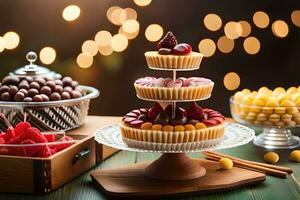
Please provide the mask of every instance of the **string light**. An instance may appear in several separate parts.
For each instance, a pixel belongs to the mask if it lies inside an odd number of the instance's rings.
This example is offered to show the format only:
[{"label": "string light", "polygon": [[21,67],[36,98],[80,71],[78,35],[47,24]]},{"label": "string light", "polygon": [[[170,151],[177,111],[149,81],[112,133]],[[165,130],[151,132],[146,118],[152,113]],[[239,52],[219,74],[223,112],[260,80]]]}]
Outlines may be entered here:
[{"label": "string light", "polygon": [[251,25],[246,21],[239,21],[238,23],[241,25],[242,29],[241,37],[246,37],[250,35],[251,31]]},{"label": "string light", "polygon": [[145,32],[145,36],[148,41],[154,42],[159,40],[163,35],[163,29],[160,25],[156,24],[152,24],[147,27]]},{"label": "string light", "polygon": [[111,40],[112,36],[110,32],[103,30],[98,32],[97,31],[97,35],[96,33],[94,40],[95,38],[95,42],[99,45],[98,46],[102,47],[106,47],[106,46],[110,45]]},{"label": "string light", "polygon": [[242,32],[242,27],[239,23],[231,21],[227,23],[224,28],[224,32],[226,36],[230,39],[236,39],[241,36]]},{"label": "string light", "polygon": [[134,0],[134,3],[139,6],[143,7],[149,5],[150,4],[152,0]]},{"label": "string light", "polygon": [[117,34],[113,36],[111,40],[111,46],[113,50],[117,52],[121,52],[125,50],[127,48],[128,44],[128,39],[122,34]]},{"label": "string light", "polygon": [[274,35],[280,38],[283,38],[287,36],[289,32],[289,28],[287,24],[287,23],[282,20],[278,20],[274,22],[273,21],[272,27],[272,31]]},{"label": "string light", "polygon": [[11,32],[13,31],[5,33],[3,37],[5,41],[5,48],[10,50],[15,48],[19,45],[20,39],[19,35],[15,32]]},{"label": "string light", "polygon": [[207,39],[203,39],[199,42],[198,46],[199,52],[203,54],[205,57],[209,57],[213,55],[215,53],[216,49],[216,45],[213,40],[206,38]]},{"label": "string light", "polygon": [[295,26],[300,27],[300,10],[297,10],[293,11],[291,15],[291,19],[292,21]]},{"label": "string light", "polygon": [[266,28],[269,24],[270,20],[268,15],[265,12],[261,11],[257,11],[253,16],[253,21],[256,26],[260,28]]},{"label": "string light", "polygon": [[84,68],[88,68],[92,65],[93,61],[93,57],[90,54],[82,53],[78,55],[76,60],[78,65],[80,66],[78,67]]},{"label": "string light", "polygon": [[126,35],[126,38],[130,40],[136,38],[137,37],[139,33],[139,28],[136,32],[132,33],[128,33],[124,31],[122,25],[119,29],[118,33],[123,34],[125,37]]},{"label": "string light", "polygon": [[231,72],[227,73],[224,77],[224,78],[223,82],[226,89],[230,90],[234,90],[238,88],[240,84],[240,78],[238,74],[234,72]]},{"label": "string light", "polygon": [[254,55],[252,54],[257,54],[259,52],[260,48],[260,43],[258,39],[254,37],[249,37],[245,39],[243,45],[245,51],[249,54]]},{"label": "string light", "polygon": [[204,19],[204,24],[208,30],[212,31],[216,31],[220,29],[222,25],[222,21],[220,17],[218,15],[211,13],[209,14],[207,14]]},{"label": "string light", "polygon": [[39,59],[40,59],[42,63],[47,64],[47,65],[53,63],[55,61],[56,57],[56,52],[54,48],[50,47],[45,47],[42,49],[41,50],[39,54]]},{"label": "string light", "polygon": [[136,20],[137,18],[137,12],[132,8],[125,8],[124,10],[126,13],[126,19],[129,20],[131,19]]},{"label": "string light", "polygon": [[234,47],[234,40],[227,38],[229,37],[223,36],[219,38],[217,42],[218,49],[222,52],[224,53],[228,53],[232,51]]},{"label": "string light", "polygon": [[139,24],[136,20],[127,20],[127,22],[126,20],[122,26],[122,30],[127,33],[129,34],[136,33],[139,29],[140,25]]},{"label": "string light", "polygon": [[91,56],[95,56],[98,52],[98,46],[96,42],[92,40],[89,40],[85,41],[82,45],[82,52],[87,53],[85,54],[90,54]]},{"label": "string light", "polygon": [[73,21],[79,17],[80,16],[80,12],[81,12],[79,7],[75,5],[71,5],[67,6],[63,11],[62,14],[63,18],[67,21]]}]

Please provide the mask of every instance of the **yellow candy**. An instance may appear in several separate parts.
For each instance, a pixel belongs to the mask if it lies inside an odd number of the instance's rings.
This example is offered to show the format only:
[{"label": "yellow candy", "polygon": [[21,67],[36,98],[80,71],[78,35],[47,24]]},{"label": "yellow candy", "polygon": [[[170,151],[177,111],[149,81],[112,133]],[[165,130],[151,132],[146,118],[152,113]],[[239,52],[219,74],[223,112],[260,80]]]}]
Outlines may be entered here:
[{"label": "yellow candy", "polygon": [[263,103],[265,102],[259,99],[255,99],[253,102],[253,104],[250,108],[250,111],[256,113],[260,113],[261,111],[261,107],[264,106],[265,103]]},{"label": "yellow candy", "polygon": [[206,125],[203,123],[199,122],[195,124],[195,128],[197,129],[201,129],[206,128]]},{"label": "yellow candy", "polygon": [[276,114],[272,114],[269,116],[269,120],[272,122],[279,122],[280,120],[280,115]]},{"label": "yellow candy", "polygon": [[266,114],[262,113],[261,113],[257,115],[257,120],[261,122],[263,122],[267,120],[268,118],[268,116]]},{"label": "yellow candy", "polygon": [[285,107],[291,107],[295,106],[295,103],[293,101],[289,100],[283,100],[280,104],[280,106]]},{"label": "yellow candy", "polygon": [[296,162],[300,162],[300,150],[296,150],[292,151],[289,155],[289,157],[292,161]]},{"label": "yellow candy", "polygon": [[241,91],[245,94],[243,95],[249,94],[252,92],[248,89],[244,89]]},{"label": "yellow candy", "polygon": [[185,130],[187,131],[191,131],[195,130],[195,126],[191,124],[188,124],[184,125]]},{"label": "yellow candy", "polygon": [[272,114],[273,112],[273,108],[271,107],[263,107],[262,110],[263,113],[268,114]]},{"label": "yellow candy", "polygon": [[269,163],[272,164],[276,164],[279,160],[279,155],[277,153],[273,152],[269,152],[264,155],[264,160]]},{"label": "yellow candy", "polygon": [[247,114],[249,115],[246,116],[246,119],[250,121],[254,121],[256,117],[256,113],[251,112]]},{"label": "yellow candy", "polygon": [[292,95],[292,99],[294,102],[298,99],[300,98],[300,92],[297,92]]},{"label": "yellow candy", "polygon": [[283,93],[279,95],[278,94],[278,98],[279,102],[281,102],[285,100],[290,100],[292,98],[290,94]]},{"label": "yellow candy", "polygon": [[241,101],[241,100],[244,96],[245,94],[242,92],[240,91],[235,93],[233,99],[235,99],[233,100],[237,102]]},{"label": "yellow candy", "polygon": [[174,125],[174,131],[184,131],[185,130],[184,126],[180,125],[176,125],[175,127]]},{"label": "yellow candy", "polygon": [[153,125],[152,126],[152,130],[159,131],[162,129],[162,125],[160,124],[155,124]]},{"label": "yellow candy", "polygon": [[150,122],[146,122],[141,125],[141,129],[146,130],[148,130],[152,128],[152,123]]},{"label": "yellow candy", "polygon": [[233,167],[233,163],[231,159],[225,158],[221,158],[219,161],[219,165],[221,169],[229,170],[230,169]]},{"label": "yellow candy", "polygon": [[290,87],[287,91],[288,94],[292,94],[296,92],[297,92],[297,88],[295,87]]},{"label": "yellow candy", "polygon": [[283,107],[275,107],[274,109],[274,113],[279,114],[280,115],[285,113],[286,111],[287,110]]},{"label": "yellow candy", "polygon": [[297,107],[300,107],[300,98],[299,98],[295,100],[295,103]]},{"label": "yellow candy", "polygon": [[272,97],[270,98],[269,99],[266,104],[266,106],[271,107],[275,107],[279,106],[279,103],[277,98]]},{"label": "yellow candy", "polygon": [[254,96],[255,96],[259,93],[257,91],[253,91],[250,93]]},{"label": "yellow candy", "polygon": [[274,89],[273,92],[274,93],[276,94],[285,93],[285,89],[281,87],[278,87]]},{"label": "yellow candy", "polygon": [[270,90],[266,87],[261,87],[258,91],[258,93],[268,93],[269,91]]},{"label": "yellow candy", "polygon": [[165,131],[173,131],[174,127],[170,125],[166,125],[164,126],[163,126],[162,130]]},{"label": "yellow candy", "polygon": [[258,100],[262,101],[264,103],[268,101],[269,100],[269,96],[265,94],[259,94],[255,96],[255,99]]},{"label": "yellow candy", "polygon": [[260,99],[256,99],[254,100],[252,105],[260,107],[265,105],[264,101]]}]

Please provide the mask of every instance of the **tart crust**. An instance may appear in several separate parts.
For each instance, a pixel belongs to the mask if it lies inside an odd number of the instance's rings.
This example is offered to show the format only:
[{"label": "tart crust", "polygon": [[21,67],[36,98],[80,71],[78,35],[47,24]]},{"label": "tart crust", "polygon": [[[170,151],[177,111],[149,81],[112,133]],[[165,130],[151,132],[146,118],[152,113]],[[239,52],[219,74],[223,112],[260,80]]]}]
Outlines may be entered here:
[{"label": "tart crust", "polygon": [[224,135],[224,123],[215,126],[209,127],[203,129],[199,129],[191,131],[164,131],[144,130],[127,126],[123,121],[120,126],[121,131],[122,135],[123,138],[128,139],[144,142],[163,143],[169,144],[173,144],[193,142],[200,142],[204,141],[217,139],[223,137]]},{"label": "tart crust", "polygon": [[194,69],[199,69],[203,56],[203,54],[196,52],[191,52],[190,54],[186,55],[162,55],[157,53],[159,52],[155,51],[149,51],[145,53],[146,60],[149,68],[164,69],[175,69],[173,70],[180,69]]},{"label": "tart crust", "polygon": [[170,100],[197,100],[206,99],[210,97],[213,89],[214,83],[215,82],[211,82],[211,83],[199,86],[191,87],[170,88],[166,87],[153,87],[145,86],[138,84],[135,83],[134,86],[138,97],[145,99],[158,100],[165,100],[163,101]]}]

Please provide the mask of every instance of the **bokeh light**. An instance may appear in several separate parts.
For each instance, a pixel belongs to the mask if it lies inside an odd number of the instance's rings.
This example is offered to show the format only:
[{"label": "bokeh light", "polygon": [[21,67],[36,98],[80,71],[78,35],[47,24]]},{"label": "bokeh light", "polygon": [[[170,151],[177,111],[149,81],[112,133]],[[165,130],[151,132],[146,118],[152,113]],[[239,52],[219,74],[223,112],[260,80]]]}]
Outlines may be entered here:
[{"label": "bokeh light", "polygon": [[6,44],[5,46],[5,41],[3,37],[0,36],[0,52],[3,52],[4,51]]},{"label": "bokeh light", "polygon": [[207,29],[211,31],[216,31],[220,29],[222,25],[222,21],[220,17],[218,15],[211,13],[209,14],[207,14],[204,19],[204,24]]},{"label": "bokeh light", "polygon": [[5,48],[10,50],[15,48],[19,45],[20,39],[19,35],[15,32],[10,31],[10,32],[5,33],[3,37],[5,41]]},{"label": "bokeh light", "polygon": [[292,12],[291,16],[291,20],[295,26],[300,27],[300,10],[296,10]]},{"label": "bokeh light", "polygon": [[254,55],[252,54],[257,54],[259,52],[260,48],[260,42],[257,38],[253,37],[249,37],[245,39],[243,45],[245,51],[249,54]]},{"label": "bokeh light", "polygon": [[216,49],[216,45],[214,41],[210,39],[206,38],[207,39],[203,39],[199,42],[198,46],[199,52],[203,54],[205,57],[209,57],[213,55],[215,53]]},{"label": "bokeh light", "polygon": [[224,77],[224,78],[223,82],[226,89],[231,90],[235,90],[239,87],[240,83],[240,78],[238,74],[234,72],[231,72],[227,73]]},{"label": "bokeh light", "polygon": [[117,34],[113,36],[111,40],[111,46],[113,50],[117,52],[121,52],[125,50],[127,48],[128,44],[128,39],[122,34]]},{"label": "bokeh light", "polygon": [[261,11],[257,11],[253,16],[253,21],[256,26],[260,28],[266,28],[269,24],[270,20],[268,15],[265,12]]},{"label": "bokeh light", "polygon": [[239,21],[238,23],[241,25],[242,29],[241,37],[246,37],[250,35],[251,31],[251,25],[246,21]]},{"label": "bokeh light", "polygon": [[99,53],[104,56],[107,56],[112,54],[113,53],[113,49],[112,49],[111,45],[107,45],[109,46],[99,47]]},{"label": "bokeh light", "polygon": [[67,6],[63,11],[62,14],[63,18],[67,21],[73,21],[79,17],[80,16],[80,12],[81,12],[79,7],[75,5],[71,5]]},{"label": "bokeh light", "polygon": [[112,36],[110,32],[103,30],[98,32],[97,31],[97,35],[96,33],[94,40],[95,38],[95,42],[99,45],[98,46],[102,47],[106,47],[106,46],[110,45],[110,43]]},{"label": "bokeh light", "polygon": [[127,33],[130,34],[134,33],[138,31],[140,26],[138,22],[135,20],[127,20],[127,22],[126,20],[122,26],[122,30]]},{"label": "bokeh light", "polygon": [[236,39],[241,36],[242,32],[242,27],[239,23],[231,21],[227,23],[226,24],[224,28],[224,32],[226,36],[230,39]]},{"label": "bokeh light", "polygon": [[145,36],[148,41],[154,42],[159,40],[163,35],[163,29],[160,25],[156,24],[152,24],[148,26],[145,31]]},{"label": "bokeh light", "polygon": [[92,65],[93,61],[93,57],[90,54],[82,53],[78,55],[76,60],[78,65],[80,66],[78,67],[84,68],[88,68]]},{"label": "bokeh light", "polygon": [[54,48],[50,47],[45,47],[42,49],[41,50],[39,54],[39,59],[40,59],[42,63],[47,64],[47,65],[53,63],[55,61],[56,57],[56,52]]},{"label": "bokeh light", "polygon": [[283,38],[287,36],[289,32],[289,28],[287,24],[287,23],[282,20],[278,20],[274,22],[273,21],[272,27],[272,31],[274,35],[280,38]]},{"label": "bokeh light", "polygon": [[126,13],[126,20],[131,20],[129,19],[136,20],[137,18],[137,12],[132,8],[125,8],[124,10]]},{"label": "bokeh light", "polygon": [[217,46],[219,50],[223,53],[227,53],[231,52],[234,48],[234,40],[231,39],[225,36],[223,36],[219,38],[217,42]]},{"label": "bokeh light", "polygon": [[122,25],[119,29],[118,33],[120,34],[124,34],[122,35],[126,36],[126,38],[130,40],[136,38],[137,37],[139,33],[139,28],[136,32],[132,33],[128,33],[124,31]]},{"label": "bokeh light", "polygon": [[[111,12],[111,14],[108,14],[108,18],[113,24],[118,25],[122,25],[126,20],[127,16],[125,10],[119,7],[115,7]],[[106,12],[109,13],[109,10]]]},{"label": "bokeh light", "polygon": [[82,52],[87,53],[85,54],[90,54],[91,56],[95,56],[98,52],[98,46],[96,42],[92,40],[89,40],[85,41],[82,45]]},{"label": "bokeh light", "polygon": [[144,7],[142,6],[146,6],[150,4],[152,0],[134,0],[134,3],[139,6]]}]

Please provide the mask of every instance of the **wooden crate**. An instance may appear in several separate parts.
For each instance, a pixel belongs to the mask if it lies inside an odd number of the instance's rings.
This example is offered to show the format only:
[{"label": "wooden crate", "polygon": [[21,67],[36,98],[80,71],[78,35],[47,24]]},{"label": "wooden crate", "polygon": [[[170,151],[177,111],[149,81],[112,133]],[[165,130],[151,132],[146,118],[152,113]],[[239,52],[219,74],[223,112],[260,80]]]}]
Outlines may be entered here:
[{"label": "wooden crate", "polygon": [[[54,190],[83,173],[90,169],[100,162],[117,152],[118,150],[98,144],[95,142],[93,134],[95,130],[109,123],[113,123],[119,120],[119,118],[111,117],[105,117],[89,116],[83,126],[66,134],[81,141],[48,158],[29,158],[13,156],[0,156],[0,192],[29,193],[46,193]],[[90,152],[76,161],[76,155],[88,151]]]}]

